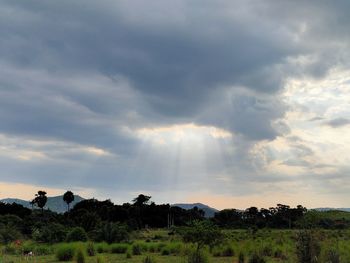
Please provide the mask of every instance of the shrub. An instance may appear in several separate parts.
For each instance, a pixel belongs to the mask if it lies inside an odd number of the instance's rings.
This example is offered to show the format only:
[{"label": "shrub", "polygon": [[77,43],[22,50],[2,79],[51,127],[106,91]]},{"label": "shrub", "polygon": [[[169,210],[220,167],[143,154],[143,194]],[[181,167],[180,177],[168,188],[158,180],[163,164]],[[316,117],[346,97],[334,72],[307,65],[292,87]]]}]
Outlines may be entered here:
[{"label": "shrub", "polygon": [[49,255],[53,253],[53,251],[52,247],[45,245],[39,245],[35,246],[33,250],[34,254],[38,256]]},{"label": "shrub", "polygon": [[96,246],[97,253],[100,253],[109,252],[109,247],[107,243],[101,243]]},{"label": "shrub", "polygon": [[143,260],[143,263],[155,263],[156,262],[154,258],[150,256],[146,256]]},{"label": "shrub", "polygon": [[109,223],[103,223],[100,228],[93,233],[93,239],[96,241],[104,241],[110,244],[115,242],[119,242],[126,241],[129,239],[129,233],[128,228],[125,224],[117,223],[113,223],[107,222]]},{"label": "shrub", "polygon": [[8,244],[2,248],[2,253],[5,254],[9,254],[13,255],[18,254],[18,252],[17,247],[13,244]]},{"label": "shrub", "polygon": [[197,248],[197,250],[193,250],[189,252],[188,259],[187,263],[207,263],[209,262],[207,254],[205,254],[202,250],[198,250]]},{"label": "shrub", "polygon": [[128,245],[126,244],[115,244],[111,245],[110,249],[111,253],[119,254],[123,254],[127,252],[128,248]]},{"label": "shrub", "polygon": [[88,240],[87,235],[84,229],[80,227],[75,227],[68,233],[67,238],[66,237],[67,242],[82,241],[84,242]]},{"label": "shrub", "polygon": [[171,243],[167,245],[167,247],[170,251],[170,254],[180,254],[182,250],[182,243]]},{"label": "shrub", "polygon": [[60,224],[54,223],[51,224],[35,230],[33,233],[33,238],[35,241],[49,243],[56,243],[64,241],[66,237],[66,232],[64,226]]},{"label": "shrub", "polygon": [[0,229],[0,243],[7,244],[16,240],[20,239],[21,237],[21,235],[19,231],[13,227],[9,227],[7,226]]},{"label": "shrub", "polygon": [[299,263],[310,263],[317,262],[318,257],[320,253],[320,246],[317,240],[317,239],[313,233],[309,231],[302,231],[298,233],[296,243],[297,254],[297,258]]},{"label": "shrub", "polygon": [[86,259],[85,261],[85,255],[82,249],[80,247],[78,250],[77,248],[76,255],[76,259],[77,263],[85,263]]},{"label": "shrub", "polygon": [[248,262],[251,263],[264,263],[266,262],[264,258],[256,253],[253,253],[253,254],[250,258]]},{"label": "shrub", "polygon": [[86,249],[88,256],[95,256],[96,252],[94,244],[95,243],[89,242],[88,241]]},{"label": "shrub", "polygon": [[70,245],[61,245],[56,251],[56,257],[58,260],[59,261],[71,261],[73,259],[75,252],[75,247],[74,247]]},{"label": "shrub", "polygon": [[132,245],[132,254],[135,255],[141,255],[142,253],[142,249],[140,244],[138,243],[136,243]]}]

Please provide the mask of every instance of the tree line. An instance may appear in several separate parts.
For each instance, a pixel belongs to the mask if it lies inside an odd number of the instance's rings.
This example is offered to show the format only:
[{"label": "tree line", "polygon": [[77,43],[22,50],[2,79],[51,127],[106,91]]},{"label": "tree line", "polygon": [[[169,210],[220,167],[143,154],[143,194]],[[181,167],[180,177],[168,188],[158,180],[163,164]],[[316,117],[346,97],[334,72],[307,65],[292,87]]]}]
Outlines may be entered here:
[{"label": "tree line", "polygon": [[[0,241],[5,242],[21,237],[31,238],[43,242],[59,242],[67,240],[82,241],[89,239],[99,241],[114,242],[127,240],[129,233],[134,230],[146,228],[169,228],[187,226],[197,221],[209,221],[218,228],[226,228],[254,229],[263,228],[277,228],[288,229],[305,227],[307,209],[300,205],[294,208],[287,205],[279,204],[275,207],[267,209],[263,208],[251,207],[245,210],[227,209],[215,213],[214,217],[207,219],[203,210],[197,207],[187,210],[167,204],[156,204],[151,201],[151,196],[140,194],[129,203],[118,205],[109,200],[100,201],[96,199],[86,199],[76,204],[71,209],[70,205],[74,200],[74,192],[68,191],[62,196],[67,205],[67,212],[59,213],[44,209],[47,201],[46,191],[38,191],[31,203],[32,209],[25,208],[21,205],[0,203]],[[312,221],[312,225],[307,227],[323,227],[318,222]],[[346,222],[346,227],[350,226],[350,222]]]}]

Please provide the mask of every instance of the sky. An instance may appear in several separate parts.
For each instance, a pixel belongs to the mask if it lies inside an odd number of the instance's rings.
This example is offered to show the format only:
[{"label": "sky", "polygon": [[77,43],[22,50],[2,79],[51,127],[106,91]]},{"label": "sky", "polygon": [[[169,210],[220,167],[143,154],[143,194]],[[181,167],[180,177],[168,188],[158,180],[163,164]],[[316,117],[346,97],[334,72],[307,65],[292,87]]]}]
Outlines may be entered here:
[{"label": "sky", "polygon": [[350,1],[329,1],[181,0],[81,0],[39,1],[0,0],[0,198],[13,197],[31,199],[38,190],[46,190],[49,196],[62,194],[68,189],[87,198],[110,199],[116,203],[129,202],[140,193],[151,195],[155,203],[201,202],[217,208],[271,207],[279,203],[311,207],[350,207],[350,30]]}]

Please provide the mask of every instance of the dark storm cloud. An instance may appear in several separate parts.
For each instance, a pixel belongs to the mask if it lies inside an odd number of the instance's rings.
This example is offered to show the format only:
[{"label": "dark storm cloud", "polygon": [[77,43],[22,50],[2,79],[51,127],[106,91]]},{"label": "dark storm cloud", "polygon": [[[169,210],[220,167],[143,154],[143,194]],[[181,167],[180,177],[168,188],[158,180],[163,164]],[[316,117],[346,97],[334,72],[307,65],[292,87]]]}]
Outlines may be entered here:
[{"label": "dark storm cloud", "polygon": [[[297,74],[299,69],[287,63],[286,58],[322,51],[317,55],[324,56],[323,46],[311,52],[308,45],[325,32],[335,34],[327,27],[321,29],[307,14],[324,15],[332,23],[336,23],[323,11],[322,6],[304,5],[284,3],[263,5],[248,1],[244,4],[238,2],[222,1],[216,5],[208,1],[150,2],[144,1],[129,2],[123,1],[74,1],[47,2],[31,1],[4,1],[1,20],[2,47],[0,51],[3,60],[20,67],[28,68],[47,69],[49,73],[56,72],[82,72],[86,74],[97,72],[102,75],[111,77],[118,75],[125,77],[153,108],[167,119],[178,118],[191,121],[206,105],[209,94],[222,92],[222,87],[233,86],[243,86],[258,93],[272,94],[281,90],[286,74]],[[269,123],[275,119],[283,115],[284,109],[280,106],[280,113],[274,112],[259,114],[259,109],[254,110],[255,103],[249,103],[253,112],[236,115],[241,119],[237,121],[229,120],[235,117],[228,114],[228,124],[223,127],[253,138],[274,138],[278,133]],[[105,94],[88,99],[83,93],[75,94],[74,91],[63,91],[78,102],[94,111],[103,111],[107,114],[118,106],[105,107]],[[300,15],[300,21],[305,21],[311,32],[305,36],[305,41],[294,41],[293,37],[299,34],[298,21],[294,21],[295,15]],[[315,75],[327,71],[330,66],[325,63],[313,63],[303,68]],[[243,96],[242,101],[256,101],[256,96],[249,98]],[[49,130],[55,124],[43,118]],[[254,130],[261,135],[250,134]],[[325,69],[315,69],[316,65]],[[148,119],[158,117],[149,115]],[[261,120],[259,124],[253,121]]]},{"label": "dark storm cloud", "polygon": [[[157,1],[90,1],[84,0],[70,1],[4,0],[0,5],[0,133],[38,140],[54,140],[106,149],[116,156],[104,162],[100,159],[93,163],[84,155],[75,158],[58,152],[53,156],[59,159],[59,164],[51,160],[45,163],[22,163],[20,167],[10,161],[1,176],[2,179],[24,180],[21,175],[29,170],[28,182],[41,182],[47,174],[52,174],[51,184],[60,183],[59,178],[76,178],[77,185],[81,180],[80,175],[85,174],[84,184],[109,187],[112,176],[119,178],[120,187],[128,186],[156,185],[172,175],[158,159],[167,157],[151,152],[149,168],[140,159],[136,169],[134,158],[142,144],[133,132],[138,128],[187,123],[216,126],[228,130],[243,141],[234,156],[227,154],[223,157],[224,163],[235,162],[226,168],[238,175],[242,173],[251,175],[236,181],[263,180],[250,165],[250,147],[257,141],[273,139],[288,132],[289,128],[281,120],[288,108],[280,96],[287,78],[301,76],[322,77],[330,68],[348,63],[349,24],[347,12],[350,4],[345,0],[332,5],[325,1],[265,1]],[[208,161],[209,170],[219,169],[218,163]],[[131,183],[129,178],[139,178]],[[39,151],[50,152],[41,147]],[[102,175],[103,179],[97,178],[96,174]]]}]

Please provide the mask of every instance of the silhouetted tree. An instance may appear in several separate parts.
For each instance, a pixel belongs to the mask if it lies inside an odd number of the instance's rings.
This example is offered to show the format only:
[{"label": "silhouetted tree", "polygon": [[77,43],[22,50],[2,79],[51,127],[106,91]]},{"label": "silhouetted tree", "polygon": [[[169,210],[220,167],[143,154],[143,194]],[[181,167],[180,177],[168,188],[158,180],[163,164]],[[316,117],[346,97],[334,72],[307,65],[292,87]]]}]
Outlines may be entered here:
[{"label": "silhouetted tree", "polygon": [[42,215],[43,213],[43,209],[46,204],[47,200],[47,198],[46,193],[47,192],[39,190],[37,194],[35,194],[35,198],[33,199],[33,203],[37,205],[42,211]]},{"label": "silhouetted tree", "polygon": [[64,203],[65,201],[67,204],[67,210],[69,213],[70,207],[70,203],[74,201],[74,196],[73,192],[69,191],[67,191],[63,196]]},{"label": "silhouetted tree", "polygon": [[142,206],[147,204],[151,198],[151,196],[148,196],[141,194],[140,195],[132,200],[134,205],[137,206],[141,207]]}]

